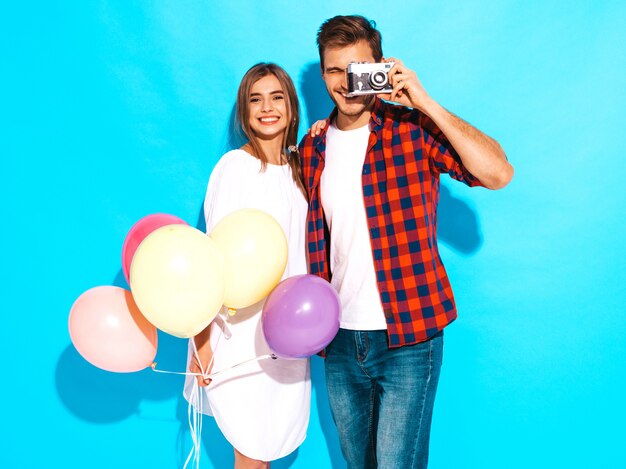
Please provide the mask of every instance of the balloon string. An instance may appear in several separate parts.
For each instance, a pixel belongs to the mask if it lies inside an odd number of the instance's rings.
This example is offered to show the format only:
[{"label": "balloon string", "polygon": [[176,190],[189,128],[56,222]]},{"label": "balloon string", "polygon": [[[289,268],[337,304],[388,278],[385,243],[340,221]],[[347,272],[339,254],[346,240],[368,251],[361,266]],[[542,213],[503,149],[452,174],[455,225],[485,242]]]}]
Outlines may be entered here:
[{"label": "balloon string", "polygon": [[[206,373],[202,365],[197,348],[195,341],[195,337],[190,339],[192,340],[191,341],[194,354],[201,372],[201,376],[206,377]],[[209,369],[212,363],[212,359],[214,354],[212,352],[212,357],[210,362],[207,366],[207,370]]]},{"label": "balloon string", "polygon": [[211,378],[214,376],[238,367],[248,363],[262,360],[270,358],[273,359],[279,358],[274,354],[267,354],[258,357],[252,358],[215,372],[206,374],[199,373],[185,372],[179,372],[163,370],[156,369],[157,362],[153,362],[151,366],[152,370],[158,373],[171,374],[177,375],[192,376],[201,376],[204,378]]},{"label": "balloon string", "polygon": [[232,334],[231,330],[229,325],[231,316],[227,315],[225,320],[222,316],[223,315],[218,314],[214,319],[214,323],[220,327],[223,332],[225,338],[228,340],[231,338]]},{"label": "balloon string", "polygon": [[184,464],[183,469],[186,469],[189,463],[193,460],[196,464],[196,468],[199,469],[201,450],[202,415],[202,399],[199,395],[199,387],[197,381],[194,382],[188,405],[188,420],[193,446]]},{"label": "balloon string", "polygon": [[[186,469],[190,462],[194,461],[197,469],[200,467],[202,425],[203,401],[198,382],[194,379],[193,385],[188,405],[188,422],[193,445],[182,469]],[[194,338],[191,341],[194,355],[202,373],[180,372],[176,372],[156,369],[157,362],[153,362],[151,365],[152,370],[159,373],[192,376],[201,376],[205,379],[210,378],[216,375],[243,365],[249,363],[269,358],[275,359],[278,357],[273,354],[267,354],[244,361],[213,373],[207,373],[203,368]],[[219,322],[218,326],[220,329],[212,356],[206,368],[207,371],[211,369],[222,335],[228,340],[232,334],[228,323],[233,312],[230,308],[225,320],[218,315]]]},{"label": "balloon string", "polygon": [[[202,373],[180,372],[161,370],[156,369],[157,362],[153,362],[151,365],[152,370],[159,373],[180,375],[189,376],[201,376],[205,379],[210,378],[218,374],[229,370],[250,362],[257,361],[268,358],[277,359],[276,355],[272,354],[269,354],[250,359],[227,368],[211,373],[207,373],[203,368],[195,342],[194,338],[190,339],[194,353]],[[220,329],[216,340],[215,349],[209,362],[206,368],[207,372],[211,368],[222,337],[223,336],[228,340],[232,335],[229,325],[230,316],[226,316],[226,321],[219,315],[214,319]]]},{"label": "balloon string", "polygon": [[[194,378],[192,391],[188,405],[188,421],[193,445],[182,469],[186,469],[188,464],[193,460],[196,464],[196,468],[199,469],[201,450],[202,421],[202,413],[203,399],[201,395],[198,382]],[[205,379],[209,377],[202,365],[195,341],[195,337],[190,339],[195,357],[200,368],[201,373],[179,373],[156,370],[156,363],[154,363],[153,370],[165,373],[201,376]],[[207,365],[206,370],[210,369],[213,363],[215,352],[213,352],[210,360]],[[217,350],[222,333],[221,327],[216,343]]]},{"label": "balloon string", "polygon": [[[196,464],[196,468],[199,469],[201,450],[202,419],[203,409],[203,401],[198,382],[194,379],[188,406],[188,420],[193,446],[184,464],[183,469],[187,468],[188,464],[193,460]],[[204,378],[211,377],[223,372],[230,370],[248,363],[270,358],[277,359],[277,356],[273,354],[267,354],[244,361],[230,367],[208,374],[185,372],[175,372],[156,369],[157,362],[152,363],[152,370],[159,373],[194,376],[201,376]]]}]

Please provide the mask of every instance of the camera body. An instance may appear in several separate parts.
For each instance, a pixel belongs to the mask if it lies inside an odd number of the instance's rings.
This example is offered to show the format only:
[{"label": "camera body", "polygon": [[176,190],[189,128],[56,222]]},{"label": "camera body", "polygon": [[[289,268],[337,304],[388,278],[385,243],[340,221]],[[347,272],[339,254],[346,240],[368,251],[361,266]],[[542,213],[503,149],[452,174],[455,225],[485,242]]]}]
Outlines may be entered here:
[{"label": "camera body", "polygon": [[347,66],[347,82],[349,95],[353,96],[383,93],[389,93],[393,90],[389,80],[388,73],[395,63],[388,62],[386,63],[349,63]]}]

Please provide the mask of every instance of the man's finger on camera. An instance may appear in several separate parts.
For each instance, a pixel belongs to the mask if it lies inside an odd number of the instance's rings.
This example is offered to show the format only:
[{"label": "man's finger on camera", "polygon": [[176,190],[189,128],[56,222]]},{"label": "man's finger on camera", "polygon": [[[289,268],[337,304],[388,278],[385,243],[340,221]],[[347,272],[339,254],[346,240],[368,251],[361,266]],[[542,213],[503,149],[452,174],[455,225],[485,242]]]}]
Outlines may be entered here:
[{"label": "man's finger on camera", "polygon": [[394,58],[388,58],[383,60],[385,61],[383,62],[393,62],[394,64],[390,70],[389,71],[389,76],[392,76],[400,73],[404,73],[404,71],[406,68],[401,60]]},{"label": "man's finger on camera", "polygon": [[390,81],[392,86],[396,84],[398,79],[407,84],[406,88],[408,88],[410,84],[417,86],[421,86],[418,78],[416,73],[412,70],[406,67],[399,59],[392,58],[388,61],[394,61],[395,65],[390,69],[388,73]]},{"label": "man's finger on camera", "polygon": [[391,101],[401,102],[398,100],[404,97],[407,98],[400,103],[404,104],[411,104],[406,100],[410,100],[410,91],[409,86],[410,82],[409,79],[411,78],[403,74],[399,74],[392,77],[390,81],[392,86]]},{"label": "man's finger on camera", "polygon": [[403,92],[402,84],[397,84],[393,89],[391,94],[390,97],[390,101],[395,102],[402,104],[406,104],[400,99],[402,98],[404,93]]},{"label": "man's finger on camera", "polygon": [[407,87],[410,82],[410,76],[406,74],[402,73],[400,73],[393,75],[389,74],[389,81],[392,86],[392,87],[396,87],[399,83],[403,85],[403,87]]}]

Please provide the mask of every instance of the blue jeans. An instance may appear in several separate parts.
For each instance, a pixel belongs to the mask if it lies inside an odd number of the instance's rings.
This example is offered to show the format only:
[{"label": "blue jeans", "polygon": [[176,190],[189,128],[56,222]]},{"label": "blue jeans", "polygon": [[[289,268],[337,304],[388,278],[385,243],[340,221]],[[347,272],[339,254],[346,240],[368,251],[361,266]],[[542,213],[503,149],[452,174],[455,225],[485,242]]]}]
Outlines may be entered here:
[{"label": "blue jeans", "polygon": [[443,357],[443,331],[425,342],[393,349],[387,348],[387,331],[357,331],[341,329],[326,350],[325,368],[330,407],[338,430],[342,451],[350,469],[367,469],[371,468],[392,469],[426,468],[428,463],[428,449],[433,407]]}]

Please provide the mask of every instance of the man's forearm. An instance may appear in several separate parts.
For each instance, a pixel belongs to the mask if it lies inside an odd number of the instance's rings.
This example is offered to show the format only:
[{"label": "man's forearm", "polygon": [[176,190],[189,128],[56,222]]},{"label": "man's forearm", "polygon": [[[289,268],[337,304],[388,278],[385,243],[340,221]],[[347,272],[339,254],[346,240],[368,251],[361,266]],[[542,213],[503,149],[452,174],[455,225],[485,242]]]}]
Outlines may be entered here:
[{"label": "man's forearm", "polygon": [[430,117],[446,136],[459,155],[463,164],[470,173],[480,180],[483,185],[490,189],[500,189],[507,185],[513,177],[513,168],[507,160],[505,153],[497,141],[486,135],[460,118],[451,113],[430,98],[425,106],[421,106],[423,111]]}]

